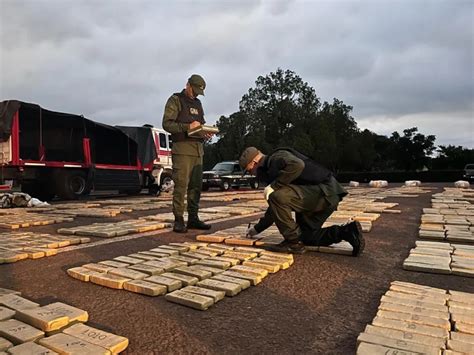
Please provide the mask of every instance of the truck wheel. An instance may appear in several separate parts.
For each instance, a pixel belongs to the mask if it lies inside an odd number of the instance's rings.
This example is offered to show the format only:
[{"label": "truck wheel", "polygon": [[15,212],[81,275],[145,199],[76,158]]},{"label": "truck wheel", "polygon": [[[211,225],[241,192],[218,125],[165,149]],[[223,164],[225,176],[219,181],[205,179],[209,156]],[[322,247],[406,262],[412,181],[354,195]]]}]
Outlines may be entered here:
[{"label": "truck wheel", "polygon": [[33,198],[36,198],[42,201],[48,201],[52,200],[55,196],[55,193],[51,191],[51,187],[43,183],[37,182],[29,182],[27,183],[22,183],[21,186],[21,191],[28,194]]},{"label": "truck wheel", "polygon": [[256,180],[254,180],[250,182],[250,187],[253,189],[258,189],[259,187],[259,182]]},{"label": "truck wheel", "polygon": [[162,173],[161,177],[160,178],[160,190],[163,191],[170,192],[172,191],[174,187],[174,183],[170,174],[168,173]]},{"label": "truck wheel", "polygon": [[223,181],[220,187],[220,188],[222,191],[226,191],[230,189],[230,183],[227,181]]},{"label": "truck wheel", "polygon": [[81,171],[65,171],[58,176],[57,183],[57,193],[60,198],[69,200],[78,198],[82,195],[86,195],[90,192],[87,188],[86,174]]}]

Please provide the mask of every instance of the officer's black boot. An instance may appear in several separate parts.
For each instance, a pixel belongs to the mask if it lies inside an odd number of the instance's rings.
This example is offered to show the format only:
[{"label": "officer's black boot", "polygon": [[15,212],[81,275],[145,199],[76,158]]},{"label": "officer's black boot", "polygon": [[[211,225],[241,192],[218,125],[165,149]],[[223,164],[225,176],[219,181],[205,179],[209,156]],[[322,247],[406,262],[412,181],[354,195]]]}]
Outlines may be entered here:
[{"label": "officer's black boot", "polygon": [[265,247],[266,250],[276,252],[280,252],[296,254],[302,254],[306,252],[306,250],[305,246],[300,240],[292,241],[286,240],[276,245],[271,245],[267,247]]},{"label": "officer's black boot", "polygon": [[173,228],[173,231],[179,233],[186,233],[187,231],[187,229],[184,222],[184,218],[175,216],[175,220]]},{"label": "officer's black boot", "polygon": [[188,218],[187,227],[189,229],[207,230],[211,229],[211,225],[209,224],[207,224],[200,220],[197,215],[193,216],[190,215]]},{"label": "officer's black boot", "polygon": [[359,256],[363,251],[365,247],[365,241],[360,223],[357,220],[346,225],[342,226],[340,231],[342,239],[350,243],[353,248],[352,256]]}]

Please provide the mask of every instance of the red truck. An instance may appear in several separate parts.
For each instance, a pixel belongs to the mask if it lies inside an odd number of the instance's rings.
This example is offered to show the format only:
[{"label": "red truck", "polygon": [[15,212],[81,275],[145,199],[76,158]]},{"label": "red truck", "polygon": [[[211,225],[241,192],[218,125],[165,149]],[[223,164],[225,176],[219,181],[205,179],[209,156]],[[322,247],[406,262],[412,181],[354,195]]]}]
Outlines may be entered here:
[{"label": "red truck", "polygon": [[159,193],[161,184],[171,180],[171,142],[168,134],[162,130],[147,125],[140,127],[111,126],[90,120],[83,116],[46,110],[38,105],[14,100],[0,102],[0,185],[21,186],[22,191],[42,200],[50,200],[56,195],[64,199],[75,199],[94,190],[118,190],[123,193],[134,194],[141,192],[143,188],[148,188],[151,194]]}]

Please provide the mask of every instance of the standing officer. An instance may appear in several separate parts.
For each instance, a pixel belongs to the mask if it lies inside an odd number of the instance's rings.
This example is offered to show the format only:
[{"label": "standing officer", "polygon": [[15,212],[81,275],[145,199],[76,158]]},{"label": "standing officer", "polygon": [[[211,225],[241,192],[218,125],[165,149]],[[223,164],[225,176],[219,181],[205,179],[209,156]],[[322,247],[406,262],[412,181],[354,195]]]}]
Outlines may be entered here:
[{"label": "standing officer", "polygon": [[[186,233],[188,228],[207,230],[212,226],[199,220],[198,214],[200,197],[202,186],[203,142],[204,138],[188,137],[187,131],[205,123],[203,109],[200,101],[196,96],[203,95],[206,84],[201,75],[193,74],[188,80],[185,88],[179,93],[175,93],[167,100],[162,125],[164,129],[171,134],[172,146],[172,178],[175,184],[173,194],[173,212],[175,219],[173,231],[180,233]],[[184,199],[187,192],[187,199],[188,221],[187,227],[184,222]]]},{"label": "standing officer", "polygon": [[[256,225],[247,231],[247,237],[252,237],[266,229],[275,223],[285,240],[280,244],[270,248],[270,250],[295,253],[305,253],[305,245],[325,246],[345,240],[353,246],[353,256],[359,255],[364,248],[365,243],[359,221],[340,226],[332,226],[328,228],[320,228],[325,220],[337,209],[337,205],[347,193],[337,181],[329,170],[292,148],[279,148],[267,156],[254,147],[248,147],[243,152],[239,161],[241,167],[257,176],[258,180],[269,185],[264,189],[264,194],[269,206],[265,214]],[[293,210],[296,216],[296,223],[292,216]]]}]

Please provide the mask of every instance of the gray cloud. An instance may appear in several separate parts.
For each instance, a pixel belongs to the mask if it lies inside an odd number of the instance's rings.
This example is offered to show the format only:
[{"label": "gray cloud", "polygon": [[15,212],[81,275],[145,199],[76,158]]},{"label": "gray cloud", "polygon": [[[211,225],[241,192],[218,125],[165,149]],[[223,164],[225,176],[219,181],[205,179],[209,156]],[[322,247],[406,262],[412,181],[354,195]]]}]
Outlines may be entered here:
[{"label": "gray cloud", "polygon": [[227,115],[237,110],[239,101],[260,75],[265,75],[279,67],[293,70],[312,86],[323,100],[331,101],[334,96],[355,107],[353,114],[360,126],[384,134],[418,125],[422,133],[436,132],[438,144],[461,144],[474,148],[473,128],[474,114],[473,36],[474,8],[472,1],[455,0],[407,1],[303,1],[255,0],[152,1],[0,0],[0,99],[14,98],[38,103],[49,109],[84,114],[92,119],[111,124],[136,124],[151,123],[160,127],[164,104],[171,93],[181,90],[190,74],[201,73],[209,83],[203,102],[208,121],[213,123],[220,115]]}]

